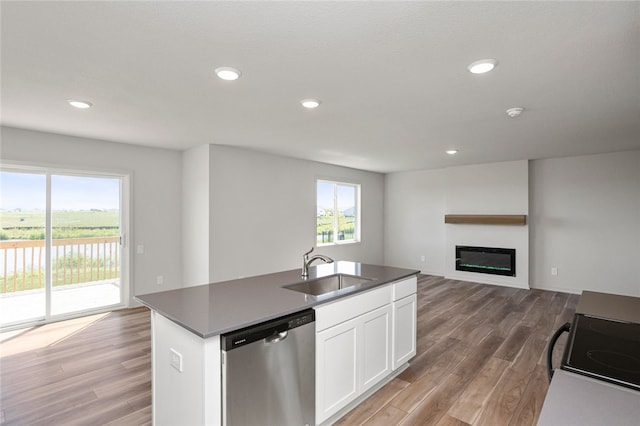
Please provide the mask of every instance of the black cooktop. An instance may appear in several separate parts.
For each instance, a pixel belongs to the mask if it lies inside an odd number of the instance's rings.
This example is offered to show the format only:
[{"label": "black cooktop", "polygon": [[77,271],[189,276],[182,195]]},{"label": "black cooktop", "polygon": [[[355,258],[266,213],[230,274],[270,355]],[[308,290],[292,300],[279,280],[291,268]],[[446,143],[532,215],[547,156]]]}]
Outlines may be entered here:
[{"label": "black cooktop", "polygon": [[634,389],[640,390],[640,324],[605,319],[579,314],[575,314],[561,367],[565,370],[607,381]]}]

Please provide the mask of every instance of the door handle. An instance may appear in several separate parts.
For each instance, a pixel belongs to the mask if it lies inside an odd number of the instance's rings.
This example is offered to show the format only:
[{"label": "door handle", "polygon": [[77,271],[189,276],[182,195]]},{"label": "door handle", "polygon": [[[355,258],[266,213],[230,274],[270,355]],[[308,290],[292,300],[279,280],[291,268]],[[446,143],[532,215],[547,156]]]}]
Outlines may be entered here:
[{"label": "door handle", "polygon": [[571,328],[571,323],[567,322],[560,327],[554,334],[551,339],[547,351],[547,373],[549,381],[551,381],[553,376],[553,371],[552,360],[553,350],[556,343],[560,336],[565,332],[569,332]]},{"label": "door handle", "polygon": [[267,343],[277,343],[287,338],[289,332],[285,330],[285,331],[280,332],[272,336],[270,336],[264,339],[266,344]]}]

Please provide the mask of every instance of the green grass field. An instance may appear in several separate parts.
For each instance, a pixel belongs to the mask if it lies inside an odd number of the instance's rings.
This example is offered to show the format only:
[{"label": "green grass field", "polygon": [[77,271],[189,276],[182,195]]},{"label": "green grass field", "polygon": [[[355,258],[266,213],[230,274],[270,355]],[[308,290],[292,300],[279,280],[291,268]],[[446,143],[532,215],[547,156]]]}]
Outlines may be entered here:
[{"label": "green grass field", "polygon": [[[119,232],[119,212],[115,210],[93,210],[89,211],[52,211],[53,238],[71,238],[117,236]],[[44,211],[14,211],[8,212],[0,210],[0,240],[23,239],[44,239],[44,230],[46,217]]]},{"label": "green grass field", "polygon": [[[329,237],[325,234],[333,233],[333,216],[318,216],[316,224],[317,238],[317,243],[322,243],[333,241],[333,236]],[[353,238],[353,236],[355,225],[355,217],[351,216],[344,217],[341,213],[338,219],[339,229],[338,229],[347,240]],[[329,241],[322,238],[329,238]]]}]

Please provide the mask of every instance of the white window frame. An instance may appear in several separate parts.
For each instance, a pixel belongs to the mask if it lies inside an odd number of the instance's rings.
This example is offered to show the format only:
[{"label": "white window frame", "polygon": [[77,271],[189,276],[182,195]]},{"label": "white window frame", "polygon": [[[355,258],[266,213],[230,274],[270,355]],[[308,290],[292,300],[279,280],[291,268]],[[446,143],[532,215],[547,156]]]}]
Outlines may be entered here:
[{"label": "white window frame", "polygon": [[[316,246],[321,247],[350,244],[360,243],[361,239],[361,184],[322,178],[316,178],[316,220],[315,222]],[[334,220],[333,227],[333,233],[334,237],[332,242],[322,243],[318,241],[318,219],[317,215],[318,201],[318,184],[320,182],[332,184],[334,189],[333,202],[333,216]],[[354,234],[353,239],[347,240],[339,240],[338,237],[339,222],[338,207],[338,186],[354,187],[355,191],[355,213]]]}]

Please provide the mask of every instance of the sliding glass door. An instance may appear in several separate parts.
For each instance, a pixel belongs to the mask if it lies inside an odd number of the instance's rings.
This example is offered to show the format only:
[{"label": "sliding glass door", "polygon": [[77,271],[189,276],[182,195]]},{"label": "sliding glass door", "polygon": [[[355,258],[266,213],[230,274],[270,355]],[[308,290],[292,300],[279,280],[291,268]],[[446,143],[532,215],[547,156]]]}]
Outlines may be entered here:
[{"label": "sliding glass door", "polygon": [[2,225],[0,248],[0,326],[11,326],[26,322],[43,321],[124,304],[124,293],[121,276],[122,269],[121,224],[123,177],[88,174],[57,173],[49,170],[41,172],[3,169],[1,173],[2,200],[0,206]]}]

